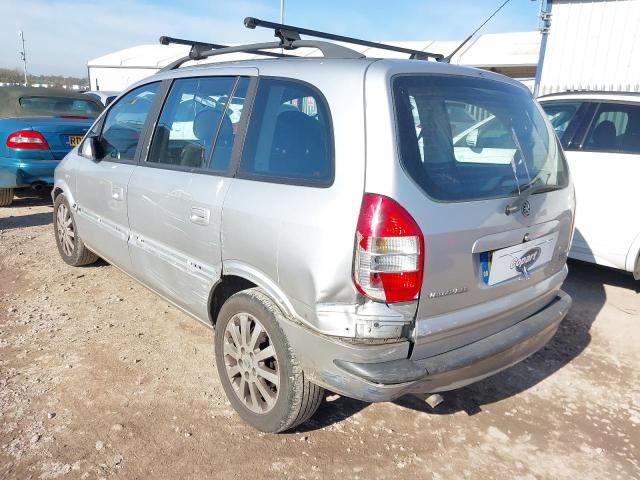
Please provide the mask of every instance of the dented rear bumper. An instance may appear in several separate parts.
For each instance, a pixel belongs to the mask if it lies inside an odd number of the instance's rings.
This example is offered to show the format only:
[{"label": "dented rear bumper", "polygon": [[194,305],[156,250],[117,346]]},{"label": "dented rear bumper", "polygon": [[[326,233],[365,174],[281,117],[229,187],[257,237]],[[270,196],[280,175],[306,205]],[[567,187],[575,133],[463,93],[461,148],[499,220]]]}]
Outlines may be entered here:
[{"label": "dented rear bumper", "polygon": [[559,290],[551,301],[537,312],[504,330],[464,346],[433,356],[419,359],[409,358],[409,342],[367,346],[346,344],[311,332],[305,328],[292,323],[285,326],[286,333],[305,371],[311,380],[337,393],[369,402],[388,401],[410,392],[430,393],[455,389],[488,377],[521,361],[541,348],[552,338],[571,305],[571,297]]}]

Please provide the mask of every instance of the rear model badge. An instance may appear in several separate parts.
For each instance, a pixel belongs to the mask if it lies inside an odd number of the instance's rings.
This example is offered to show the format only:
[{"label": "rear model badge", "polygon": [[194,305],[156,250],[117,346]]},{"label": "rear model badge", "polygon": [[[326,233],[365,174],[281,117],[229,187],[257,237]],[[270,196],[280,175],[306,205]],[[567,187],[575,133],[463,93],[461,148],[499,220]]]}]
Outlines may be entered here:
[{"label": "rear model badge", "polygon": [[429,299],[433,299],[451,295],[465,293],[468,291],[468,287],[461,287],[457,288],[453,288],[445,291],[435,292],[429,292],[428,297]]},{"label": "rear model badge", "polygon": [[527,217],[530,215],[530,211],[531,207],[529,201],[527,200],[525,200],[522,205],[522,212],[523,216]]}]

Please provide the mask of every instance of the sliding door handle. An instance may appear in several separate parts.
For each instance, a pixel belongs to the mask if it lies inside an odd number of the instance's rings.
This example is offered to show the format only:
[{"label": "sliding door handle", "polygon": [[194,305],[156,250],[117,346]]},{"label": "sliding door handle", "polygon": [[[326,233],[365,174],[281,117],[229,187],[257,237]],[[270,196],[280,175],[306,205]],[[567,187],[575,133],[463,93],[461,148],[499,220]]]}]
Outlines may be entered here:
[{"label": "sliding door handle", "polygon": [[122,201],[124,198],[124,191],[123,187],[117,186],[112,186],[112,190],[111,194],[112,198],[113,199],[117,201]]}]

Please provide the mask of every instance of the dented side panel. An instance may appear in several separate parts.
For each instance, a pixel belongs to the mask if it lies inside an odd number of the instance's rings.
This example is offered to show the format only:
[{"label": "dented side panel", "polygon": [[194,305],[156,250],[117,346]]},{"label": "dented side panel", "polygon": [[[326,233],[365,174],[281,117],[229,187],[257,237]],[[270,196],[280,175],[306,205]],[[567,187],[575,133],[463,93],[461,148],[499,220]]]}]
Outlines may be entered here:
[{"label": "dented side panel", "polygon": [[365,139],[364,106],[362,91],[362,76],[348,76],[338,83],[332,76],[305,78],[302,69],[299,80],[307,81],[324,93],[331,114],[335,157],[335,179],[330,187],[315,187],[237,178],[233,179],[224,205],[222,227],[223,261],[241,259],[278,285],[293,307],[295,317],[317,331],[322,323],[322,330],[329,334],[353,337],[355,333],[353,326],[349,328],[348,315],[340,315],[320,320],[326,310],[324,304],[342,305],[345,310],[355,309],[358,302],[357,293],[351,280],[355,230],[364,188]]},{"label": "dented side panel", "polygon": [[129,182],[129,218],[131,229],[129,248],[134,268],[143,281],[155,290],[172,299],[181,307],[204,321],[208,318],[208,305],[209,293],[221,274],[220,226],[223,201],[231,182],[230,178],[177,171],[168,172],[163,169],[139,166]]}]

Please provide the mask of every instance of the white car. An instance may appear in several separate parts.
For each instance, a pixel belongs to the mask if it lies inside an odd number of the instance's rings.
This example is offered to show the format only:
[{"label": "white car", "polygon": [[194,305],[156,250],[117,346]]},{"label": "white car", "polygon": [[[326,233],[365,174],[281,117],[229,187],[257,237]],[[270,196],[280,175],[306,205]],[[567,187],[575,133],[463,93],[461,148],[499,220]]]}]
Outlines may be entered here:
[{"label": "white car", "polygon": [[574,237],[569,256],[573,258],[623,270],[633,273],[636,280],[640,280],[640,215],[637,210],[640,173],[640,93],[623,93],[578,92],[548,95],[538,99],[548,116],[564,148],[576,189],[577,208]]}]

